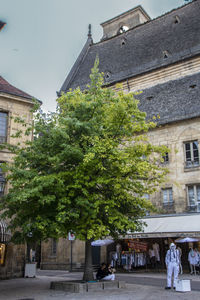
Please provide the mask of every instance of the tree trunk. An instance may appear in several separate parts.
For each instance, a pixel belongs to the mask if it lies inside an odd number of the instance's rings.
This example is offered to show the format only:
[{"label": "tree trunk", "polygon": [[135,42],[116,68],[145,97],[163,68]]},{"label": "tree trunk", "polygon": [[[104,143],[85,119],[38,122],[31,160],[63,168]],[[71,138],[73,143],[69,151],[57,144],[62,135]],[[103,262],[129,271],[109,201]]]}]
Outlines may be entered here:
[{"label": "tree trunk", "polygon": [[83,278],[84,281],[89,281],[94,280],[93,272],[92,261],[92,251],[91,240],[87,240],[85,243],[85,264]]}]

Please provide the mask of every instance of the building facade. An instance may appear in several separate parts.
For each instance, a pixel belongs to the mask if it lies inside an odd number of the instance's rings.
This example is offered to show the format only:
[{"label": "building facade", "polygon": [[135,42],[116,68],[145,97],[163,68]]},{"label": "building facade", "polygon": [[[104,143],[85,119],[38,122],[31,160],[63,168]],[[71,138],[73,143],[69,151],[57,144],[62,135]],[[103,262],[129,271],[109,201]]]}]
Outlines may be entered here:
[{"label": "building facade", "polygon": [[[99,70],[104,73],[105,85],[117,91],[116,83],[121,83],[124,92],[130,92],[143,91],[135,97],[139,99],[140,110],[145,111],[149,120],[154,119],[157,123],[157,127],[148,133],[150,142],[156,145],[166,145],[170,150],[164,158],[164,163],[169,169],[169,174],[167,180],[154,195],[147,196],[158,209],[159,215],[165,224],[161,231],[152,227],[150,232],[147,227],[140,235],[126,236],[127,242],[131,238],[140,238],[142,242],[149,241],[149,245],[157,243],[164,252],[170,241],[177,237],[192,234],[200,237],[199,223],[195,217],[187,223],[188,217],[198,215],[200,211],[200,100],[200,24],[199,20],[200,8],[200,0],[196,0],[181,7],[173,10],[153,20],[152,21],[141,5],[101,24],[103,28],[103,36],[100,42],[94,44],[89,30],[87,42],[64,82],[58,94],[79,87],[84,90],[89,82],[89,75],[96,57],[99,56]],[[184,216],[188,229],[177,228],[174,223],[174,229],[170,227],[171,233],[167,228],[167,223],[177,222],[176,216]],[[111,258],[102,246],[101,253],[105,260]],[[84,263],[83,255],[78,257],[77,263]],[[80,242],[76,241],[75,252],[79,250]],[[110,252],[114,251],[114,247],[110,245]],[[147,220],[157,217],[148,216]],[[70,253],[68,253],[68,261],[70,261]],[[47,244],[42,247],[47,250]],[[60,245],[66,249],[64,244]],[[194,224],[190,221],[194,219]]]},{"label": "building facade", "polygon": [[[9,84],[4,78],[0,76],[0,143],[6,142],[14,145],[20,141],[12,137],[18,130],[22,130],[22,136],[20,142],[26,141],[32,138],[25,135],[25,128],[21,124],[13,122],[15,117],[20,117],[24,119],[28,124],[32,124],[32,117],[31,108],[33,108],[33,97]],[[24,268],[26,253],[26,249],[25,245],[15,245],[10,242],[11,237],[11,233],[7,227],[9,219],[7,223],[0,218],[0,279],[3,279],[23,276],[24,272]],[[9,184],[5,180],[5,175],[0,167],[0,197],[7,193],[9,188]],[[5,149],[0,149],[0,163],[9,162],[12,160],[13,155],[9,150]]]}]

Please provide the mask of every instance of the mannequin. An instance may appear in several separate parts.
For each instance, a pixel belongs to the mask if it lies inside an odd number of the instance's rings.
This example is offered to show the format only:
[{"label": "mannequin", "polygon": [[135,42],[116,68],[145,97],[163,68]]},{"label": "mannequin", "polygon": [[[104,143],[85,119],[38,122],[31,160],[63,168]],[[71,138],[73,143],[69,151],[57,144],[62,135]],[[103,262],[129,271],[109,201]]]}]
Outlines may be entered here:
[{"label": "mannequin", "polygon": [[188,259],[190,266],[191,275],[194,274],[196,275],[196,267],[194,267],[198,264],[199,260],[199,254],[196,248],[193,250],[191,247],[188,255]]}]

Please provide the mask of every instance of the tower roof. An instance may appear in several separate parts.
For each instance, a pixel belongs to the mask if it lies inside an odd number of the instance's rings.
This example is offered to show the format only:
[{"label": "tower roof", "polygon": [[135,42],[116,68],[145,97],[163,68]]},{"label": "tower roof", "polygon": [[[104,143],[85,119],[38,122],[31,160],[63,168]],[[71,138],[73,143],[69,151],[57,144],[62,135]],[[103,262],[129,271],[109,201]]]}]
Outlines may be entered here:
[{"label": "tower roof", "polygon": [[200,10],[200,0],[196,0],[179,8],[173,10],[155,19],[135,27],[123,33],[107,39],[95,44],[87,42],[81,53],[81,59],[77,59],[60,91],[66,92],[70,88],[74,89],[79,86],[81,89],[85,89],[90,80],[89,76],[97,55],[100,61],[99,68],[100,72],[106,74],[105,79],[106,83],[113,84],[124,80],[180,61],[200,54],[200,24],[199,20]]}]

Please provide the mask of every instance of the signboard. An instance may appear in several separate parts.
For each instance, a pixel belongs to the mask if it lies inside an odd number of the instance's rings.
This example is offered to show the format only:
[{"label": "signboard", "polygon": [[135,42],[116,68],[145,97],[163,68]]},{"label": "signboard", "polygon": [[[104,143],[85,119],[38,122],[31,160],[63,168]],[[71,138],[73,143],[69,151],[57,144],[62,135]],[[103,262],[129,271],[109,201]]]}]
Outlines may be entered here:
[{"label": "signboard", "polygon": [[73,233],[69,232],[68,235],[68,240],[71,241],[75,240],[75,235]]},{"label": "signboard", "polygon": [[134,241],[130,240],[132,241],[129,240],[128,245],[128,247],[134,250],[147,251],[148,245],[146,242]]}]

